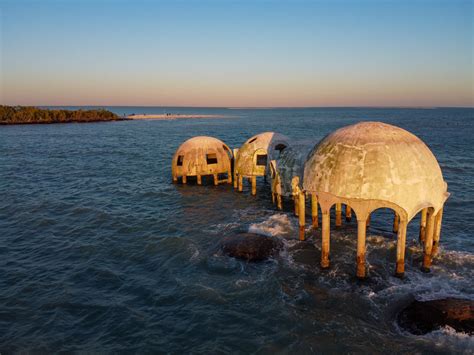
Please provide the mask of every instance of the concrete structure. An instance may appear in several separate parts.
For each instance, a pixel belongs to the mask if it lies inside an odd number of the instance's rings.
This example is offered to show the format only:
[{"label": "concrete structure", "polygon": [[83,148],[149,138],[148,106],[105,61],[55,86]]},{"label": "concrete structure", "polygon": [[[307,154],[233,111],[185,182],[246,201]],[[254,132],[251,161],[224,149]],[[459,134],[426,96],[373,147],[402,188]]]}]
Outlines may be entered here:
[{"label": "concrete structure", "polygon": [[[227,145],[220,140],[215,138],[204,136],[197,136],[186,141],[178,148],[173,157],[172,164],[172,173],[173,181],[176,183],[181,176],[183,184],[187,184],[187,177],[191,176],[195,176],[199,185],[202,183],[202,176],[212,175],[215,186],[222,182],[232,183],[232,174],[231,167],[232,151]],[[227,175],[225,179],[219,180],[222,173]]]},{"label": "concrete structure", "polygon": [[342,204],[350,206],[357,216],[358,226],[357,249],[357,277],[365,278],[365,252],[366,228],[371,212],[379,208],[391,208],[397,216],[394,225],[398,233],[397,250],[396,275],[402,276],[404,272],[404,261],[407,224],[419,212],[426,213],[426,227],[424,233],[424,253],[423,270],[429,270],[433,254],[437,249],[439,238],[443,205],[449,194],[438,163],[431,151],[419,138],[401,128],[378,122],[363,122],[339,129],[322,140],[309,155],[305,164],[303,187],[306,192],[316,196],[322,212],[322,247],[321,266],[325,268],[329,266],[330,221],[329,212],[333,205]]},{"label": "concrete structure", "polygon": [[[283,150],[278,158],[270,161],[270,172],[272,196],[272,201],[277,203],[278,208],[282,210],[282,197],[291,197],[294,202],[294,213],[304,222],[300,226],[300,231],[299,236],[301,240],[305,239],[304,219],[305,214],[300,212],[300,204],[304,209],[305,201],[305,197],[302,186],[303,182],[304,165],[308,155],[315,143],[305,142],[297,142]],[[312,225],[317,227],[317,209],[316,212],[316,222]]]},{"label": "concrete structure", "polygon": [[234,171],[234,188],[238,188],[238,192],[243,190],[243,179],[247,178],[251,180],[252,190],[252,194],[256,195],[256,178],[259,176],[266,176],[267,171],[270,161],[278,157],[281,152],[290,145],[289,140],[286,136],[272,132],[264,132],[248,139],[238,150],[234,150],[236,153]]}]

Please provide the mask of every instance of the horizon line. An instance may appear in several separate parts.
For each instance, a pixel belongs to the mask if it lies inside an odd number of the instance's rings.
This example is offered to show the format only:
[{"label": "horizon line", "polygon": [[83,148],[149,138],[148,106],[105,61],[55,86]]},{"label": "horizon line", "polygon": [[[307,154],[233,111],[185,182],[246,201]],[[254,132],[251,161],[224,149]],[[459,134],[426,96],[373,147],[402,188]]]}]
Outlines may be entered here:
[{"label": "horizon line", "polygon": [[443,106],[405,105],[365,105],[347,106],[343,105],[339,106],[193,106],[181,105],[177,106],[169,105],[95,105],[79,104],[81,105],[74,104],[66,105],[62,104],[60,105],[48,104],[26,105],[16,105],[0,104],[4,106],[33,107],[107,107],[143,107],[156,108],[160,107],[165,108],[192,108],[225,109],[233,110],[244,109],[306,109],[329,108],[364,108],[405,109],[429,109],[452,108],[460,108],[473,109],[474,106]]}]

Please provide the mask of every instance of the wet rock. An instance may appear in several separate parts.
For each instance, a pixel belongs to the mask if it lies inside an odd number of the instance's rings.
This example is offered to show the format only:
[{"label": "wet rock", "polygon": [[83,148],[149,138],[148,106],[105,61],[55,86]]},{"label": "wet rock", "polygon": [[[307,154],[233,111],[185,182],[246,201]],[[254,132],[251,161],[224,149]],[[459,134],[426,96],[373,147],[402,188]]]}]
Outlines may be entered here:
[{"label": "wet rock", "polygon": [[236,235],[225,237],[221,241],[220,246],[221,250],[227,255],[233,257],[250,261],[260,261],[275,255],[283,247],[283,243],[279,240],[277,238],[248,233],[242,233]]},{"label": "wet rock", "polygon": [[470,334],[474,334],[474,301],[470,300],[453,298],[440,299],[429,301],[414,301],[399,313],[397,321],[401,327],[414,334],[422,335],[445,326],[453,327],[456,331]]}]

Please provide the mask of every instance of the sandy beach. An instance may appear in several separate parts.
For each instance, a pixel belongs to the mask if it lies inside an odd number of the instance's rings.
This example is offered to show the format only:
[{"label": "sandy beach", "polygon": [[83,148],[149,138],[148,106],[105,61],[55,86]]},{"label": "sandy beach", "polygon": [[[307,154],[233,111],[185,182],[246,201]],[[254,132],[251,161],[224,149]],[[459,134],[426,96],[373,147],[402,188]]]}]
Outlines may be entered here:
[{"label": "sandy beach", "polygon": [[221,115],[199,114],[134,114],[132,115],[128,115],[127,118],[130,119],[146,119],[163,120],[186,119],[212,118],[222,118],[227,117],[229,116]]}]

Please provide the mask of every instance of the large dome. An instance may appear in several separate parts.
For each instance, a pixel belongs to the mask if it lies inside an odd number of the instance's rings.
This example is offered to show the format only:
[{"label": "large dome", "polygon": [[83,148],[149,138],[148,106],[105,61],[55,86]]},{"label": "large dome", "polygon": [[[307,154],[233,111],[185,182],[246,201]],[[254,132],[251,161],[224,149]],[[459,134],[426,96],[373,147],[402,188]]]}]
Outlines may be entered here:
[{"label": "large dome", "polygon": [[207,175],[225,173],[230,173],[231,169],[231,161],[232,153],[230,149],[225,143],[218,139],[206,136],[197,136],[186,141],[178,148],[173,157],[172,166],[172,170],[173,176],[190,176]]},{"label": "large dome", "polygon": [[235,168],[237,173],[243,176],[262,176],[265,174],[266,168],[269,162],[284,149],[289,146],[289,140],[286,136],[272,132],[265,132],[256,135],[248,139],[239,149],[236,157]]},{"label": "large dome", "polygon": [[339,198],[363,200],[378,200],[396,204],[407,212],[408,221],[421,209],[427,207],[433,207],[436,211],[440,209],[448,196],[447,185],[443,179],[442,172],[436,159],[428,147],[419,138],[405,130],[391,125],[379,122],[363,122],[342,128],[324,138],[313,150],[309,155],[304,170],[304,189],[308,191],[328,193]]}]

